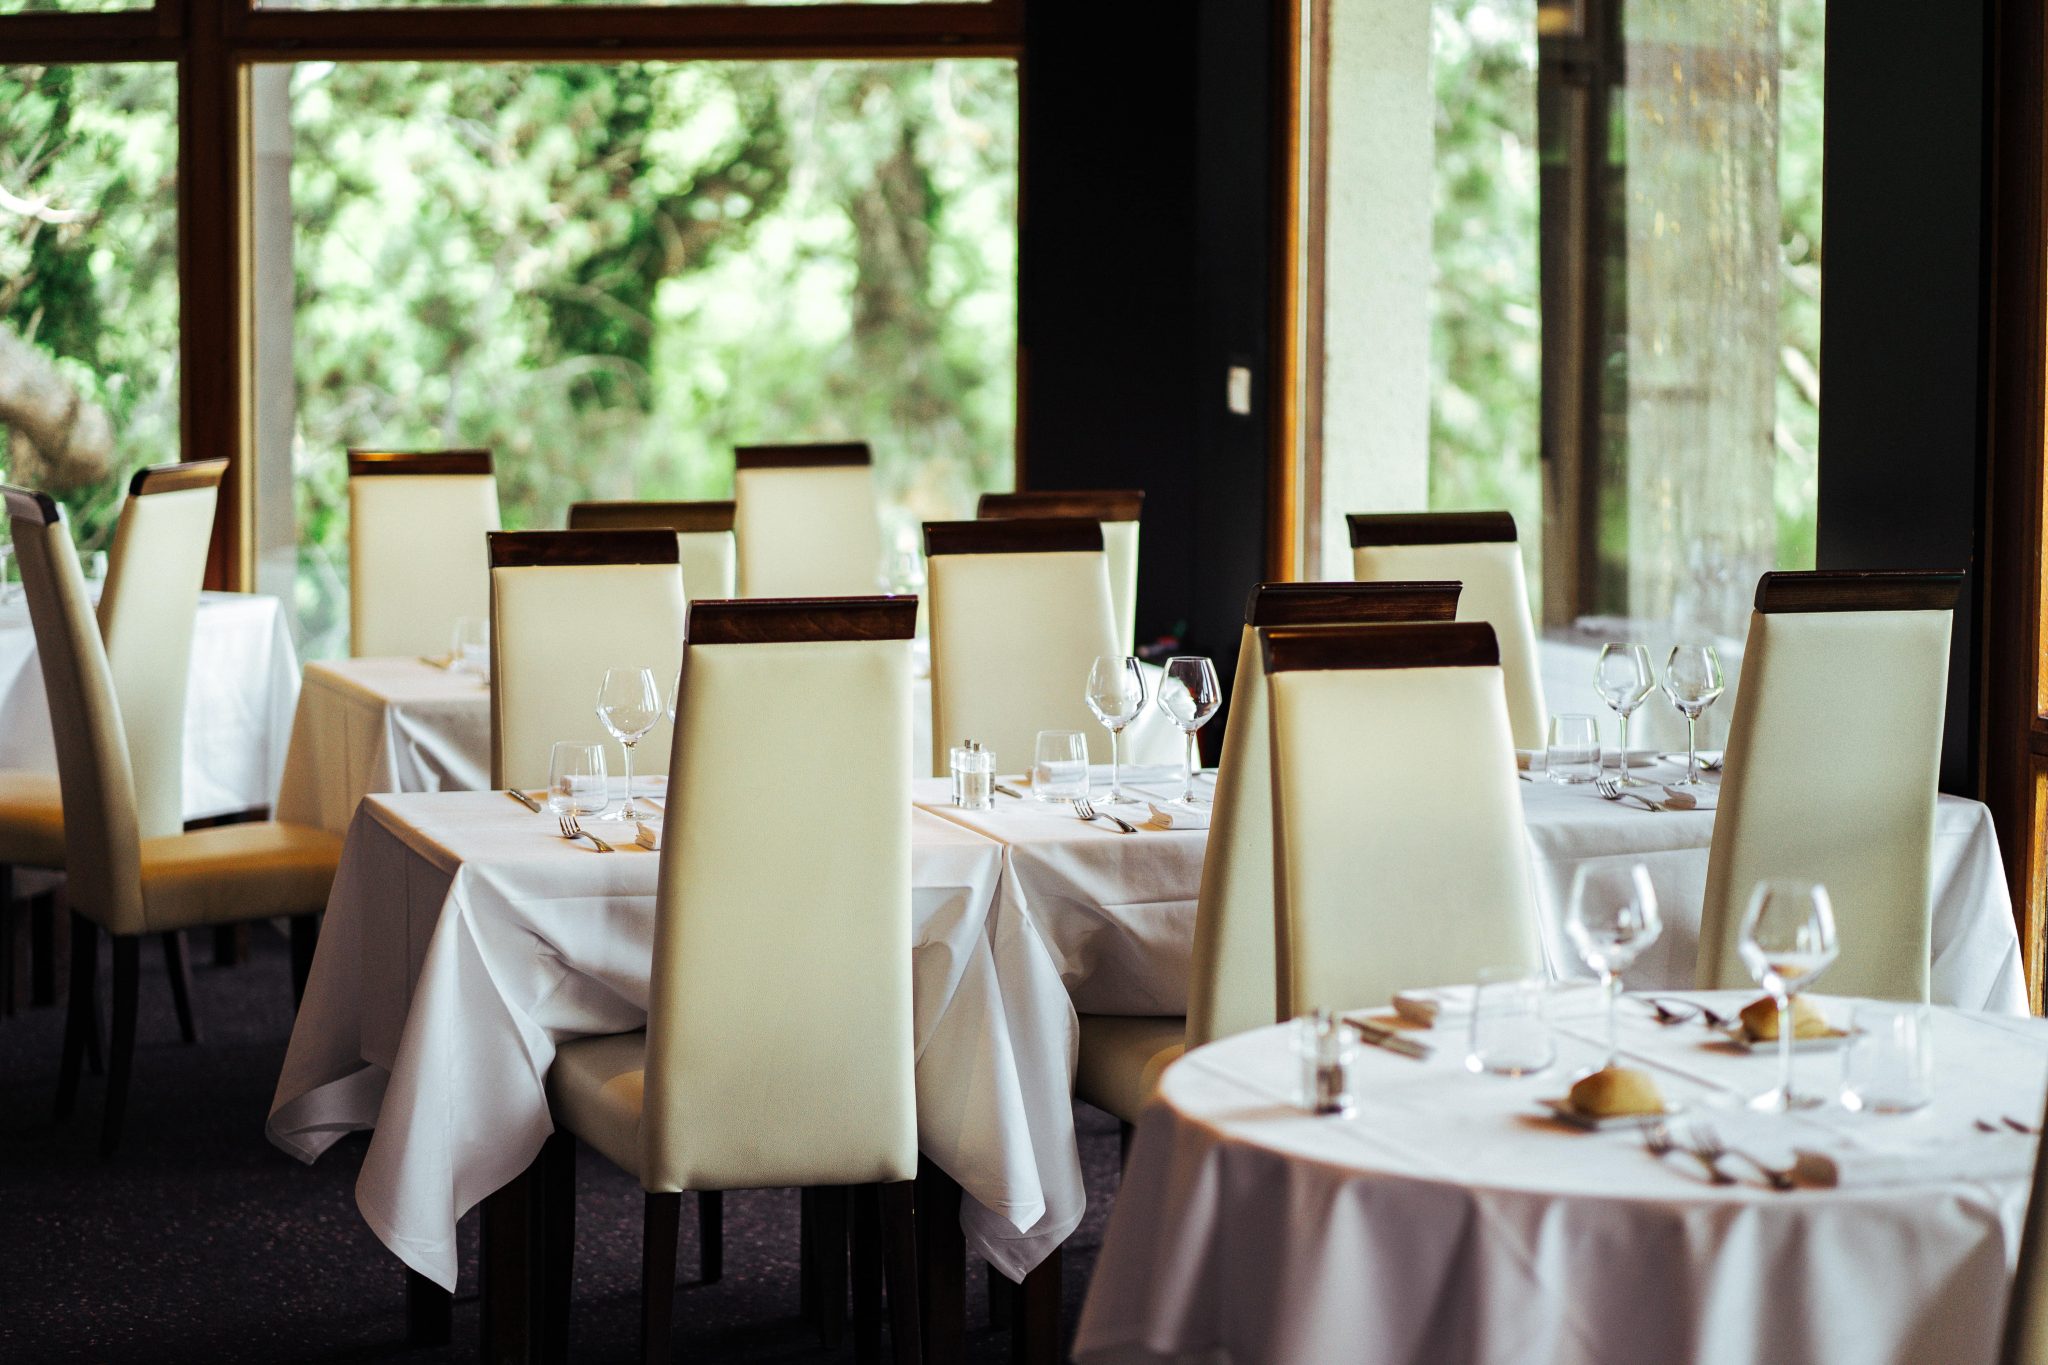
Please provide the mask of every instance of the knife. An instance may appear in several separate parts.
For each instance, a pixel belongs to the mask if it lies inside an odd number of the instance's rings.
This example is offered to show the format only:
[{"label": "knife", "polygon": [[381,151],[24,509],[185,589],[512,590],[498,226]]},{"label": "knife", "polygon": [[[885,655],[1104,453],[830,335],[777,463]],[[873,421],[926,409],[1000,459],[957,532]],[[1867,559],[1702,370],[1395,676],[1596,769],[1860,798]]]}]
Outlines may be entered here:
[{"label": "knife", "polygon": [[1415,1060],[1427,1060],[1434,1050],[1428,1045],[1420,1043],[1396,1031],[1362,1019],[1346,1018],[1344,1022],[1356,1030],[1364,1042]]},{"label": "knife", "polygon": [[504,794],[527,807],[532,813],[542,813],[542,807],[532,798],[522,791],[515,789],[508,789]]}]

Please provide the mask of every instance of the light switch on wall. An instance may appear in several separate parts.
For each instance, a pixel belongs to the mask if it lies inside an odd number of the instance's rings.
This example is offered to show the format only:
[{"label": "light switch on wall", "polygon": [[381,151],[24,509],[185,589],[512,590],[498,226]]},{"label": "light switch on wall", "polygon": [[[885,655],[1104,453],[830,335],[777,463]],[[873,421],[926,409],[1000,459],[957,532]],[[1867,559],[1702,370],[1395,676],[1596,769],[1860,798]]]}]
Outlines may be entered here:
[{"label": "light switch on wall", "polygon": [[1249,367],[1234,364],[1227,369],[1226,400],[1228,412],[1239,415],[1249,415],[1251,411],[1251,390],[1252,376]]}]

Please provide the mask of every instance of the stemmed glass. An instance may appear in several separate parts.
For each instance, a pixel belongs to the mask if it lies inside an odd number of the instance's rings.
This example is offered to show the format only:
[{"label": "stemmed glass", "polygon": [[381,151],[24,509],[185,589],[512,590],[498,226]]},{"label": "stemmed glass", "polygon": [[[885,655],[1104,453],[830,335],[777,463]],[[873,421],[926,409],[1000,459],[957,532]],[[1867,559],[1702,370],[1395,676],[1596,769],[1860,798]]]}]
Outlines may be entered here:
[{"label": "stemmed glass", "polygon": [[635,806],[632,797],[633,752],[636,745],[667,713],[652,668],[608,668],[601,684],[596,706],[597,714],[614,738],[620,742],[624,753],[625,801],[618,811],[603,818],[624,821],[641,819],[648,813]]},{"label": "stemmed glass", "polygon": [[1753,977],[1777,1005],[1780,1075],[1778,1087],[1753,1100],[1750,1107],[1775,1113],[1814,1107],[1822,1102],[1817,1098],[1792,1094],[1793,998],[1835,960],[1839,950],[1831,901],[1824,886],[1807,882],[1767,880],[1756,885],[1740,931],[1739,954]]},{"label": "stemmed glass", "polygon": [[1702,644],[1682,644],[1673,647],[1668,657],[1662,688],[1686,721],[1688,737],[1687,773],[1679,785],[1694,787],[1703,785],[1696,741],[1697,718],[1724,692],[1724,679],[1717,653],[1713,646]]},{"label": "stemmed glass", "polygon": [[1221,688],[1212,660],[1202,656],[1174,656],[1168,660],[1164,676],[1157,690],[1157,706],[1186,736],[1186,753],[1183,791],[1176,801],[1184,805],[1197,805],[1196,775],[1201,769],[1195,733],[1221,708]]},{"label": "stemmed glass", "polygon": [[1145,699],[1144,683],[1138,659],[1130,656],[1098,656],[1093,663],[1088,681],[1086,699],[1091,711],[1112,734],[1112,783],[1105,800],[1113,804],[1133,800],[1122,791],[1120,784],[1120,733],[1141,713]]},{"label": "stemmed glass", "polygon": [[1620,756],[1620,784],[1624,786],[1649,785],[1633,777],[1629,768],[1628,730],[1630,717],[1655,687],[1655,678],[1646,646],[1633,643],[1610,642],[1603,645],[1596,668],[1596,687],[1606,703],[1619,716]]},{"label": "stemmed glass", "polygon": [[1647,868],[1640,862],[1631,863],[1624,870],[1613,864],[1595,861],[1582,864],[1574,874],[1566,930],[1584,963],[1600,975],[1607,1006],[1607,1057],[1602,1067],[1615,1065],[1618,1057],[1616,1006],[1622,973],[1661,936],[1662,923],[1657,897]]},{"label": "stemmed glass", "polygon": [[9,570],[10,562],[13,558],[13,547],[9,544],[0,544],[0,605],[12,602],[19,594],[14,586],[10,581],[11,575]]}]

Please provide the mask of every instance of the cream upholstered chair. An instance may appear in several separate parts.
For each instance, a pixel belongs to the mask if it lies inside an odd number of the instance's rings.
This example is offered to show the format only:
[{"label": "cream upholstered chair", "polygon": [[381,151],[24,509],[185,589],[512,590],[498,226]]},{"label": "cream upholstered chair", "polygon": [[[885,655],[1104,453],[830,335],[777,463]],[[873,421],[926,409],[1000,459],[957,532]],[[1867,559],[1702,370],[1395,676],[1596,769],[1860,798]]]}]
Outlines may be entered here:
[{"label": "cream upholstered chair", "polygon": [[569,510],[569,530],[670,529],[677,534],[686,601],[731,599],[736,596],[737,549],[734,531],[735,503],[727,501],[611,501],[574,503]]},{"label": "cream upholstered chair", "polygon": [[1930,991],[1932,851],[1953,610],[1961,584],[1960,573],[1842,572],[1766,573],[1759,582],[1742,663],[1741,704],[1731,717],[1702,914],[1697,980],[1710,988],[1751,984],[1738,952],[1741,921],[1756,882],[1774,877],[1826,884],[1840,928],[1841,954],[1823,979],[1830,993],[1925,1001]]},{"label": "cream upholstered chair", "polygon": [[484,536],[499,528],[499,507],[489,450],[393,451],[352,449],[348,452],[350,509],[351,651],[358,656],[439,656],[447,653],[457,619],[486,615],[489,595]]},{"label": "cream upholstered chair", "polygon": [[1458,620],[1484,622],[1493,626],[1499,646],[1514,745],[1527,750],[1546,745],[1548,720],[1535,632],[1514,519],[1507,512],[1434,512],[1393,514],[1354,514],[1347,516],[1356,578],[1363,580],[1457,580],[1463,583]]},{"label": "cream upholstered chair", "polygon": [[1000,772],[1022,772],[1031,766],[1037,733],[1044,730],[1096,731],[1097,724],[1085,701],[1086,679],[1096,656],[1124,654],[1114,626],[1107,566],[1099,523],[1084,518],[925,523],[931,645],[932,774],[947,772],[947,749],[972,738],[993,753]]},{"label": "cream upholstered chair", "polygon": [[1185,1050],[1277,1021],[1270,734],[1263,663],[1257,633],[1261,628],[1337,626],[1403,621],[1448,622],[1455,614],[1459,592],[1457,583],[1261,583],[1248,599],[1230,712],[1225,733],[1196,916],[1187,1017],[1081,1015],[1076,1095],[1132,1124],[1161,1072]]},{"label": "cream upholstered chair", "polygon": [[302,991],[315,931],[338,861],[341,839],[323,830],[271,822],[230,825],[159,836],[144,835],[122,709],[71,538],[57,506],[45,495],[6,488],[4,498],[22,574],[52,715],[63,798],[68,898],[72,909],[70,1000],[57,1105],[59,1118],[71,1112],[94,1005],[98,930],[113,936],[113,1021],[101,1150],[111,1155],[121,1129],[135,1038],[141,935],[275,917],[293,919],[294,987]]},{"label": "cream upholstered chair", "polygon": [[[568,740],[615,745],[594,708],[606,671],[615,667],[650,668],[665,695],[680,667],[686,607],[677,536],[664,530],[494,532],[490,535],[492,648],[491,699],[492,783],[495,787],[545,788],[553,743]],[[633,762],[635,778],[665,772],[672,727],[664,718],[637,744]]]},{"label": "cream upholstered chair", "polygon": [[1261,632],[1272,739],[1279,1016],[1381,1004],[1400,988],[1472,979],[1486,965],[1542,966],[1541,942],[1497,646],[1492,628],[1482,622],[1267,629]]},{"label": "cream upholstered chair", "polygon": [[[2037,1152],[2015,1274],[2005,1320],[1999,1365],[2048,1365],[2048,1144]],[[2048,1129],[2048,1116],[2044,1116],[2044,1129]]]},{"label": "cream upholstered chair", "polygon": [[1135,652],[1139,532],[1144,496],[1143,490],[1078,490],[1070,491],[1032,491],[982,494],[976,514],[981,519],[1039,518],[1050,517],[1094,519],[1100,522],[1108,563],[1114,620],[1126,654]]},{"label": "cream upholstered chair", "polygon": [[[910,1216],[917,1155],[911,956],[910,656],[917,602],[911,597],[696,604],[692,606],[658,883],[648,1025],[644,1032],[570,1042],[559,1050],[548,1077],[555,1122],[637,1177],[646,1193],[641,1359],[668,1361],[680,1191],[856,1185],[856,1231],[886,1221],[892,1331],[898,1360],[918,1358],[918,1317]],[[573,1145],[553,1138],[536,1166],[545,1185],[572,1179]],[[563,1254],[548,1293],[560,1304],[569,1267]]]},{"label": "cream upholstered chair", "polygon": [[865,443],[851,443],[739,447],[735,453],[735,505],[739,591],[746,597],[791,597],[874,593],[882,572],[881,543],[869,448]]},{"label": "cream upholstered chair", "polygon": [[[96,614],[128,742],[139,834],[144,840],[177,834],[183,829],[182,762],[191,643],[225,459],[149,467],[134,473],[114,529],[107,576]],[[58,777],[46,773],[0,772],[0,863],[54,869],[64,866],[64,838]],[[186,1041],[196,1040],[182,936],[170,931],[162,939],[177,1013]],[[0,897],[6,896],[5,873],[0,871]]]}]

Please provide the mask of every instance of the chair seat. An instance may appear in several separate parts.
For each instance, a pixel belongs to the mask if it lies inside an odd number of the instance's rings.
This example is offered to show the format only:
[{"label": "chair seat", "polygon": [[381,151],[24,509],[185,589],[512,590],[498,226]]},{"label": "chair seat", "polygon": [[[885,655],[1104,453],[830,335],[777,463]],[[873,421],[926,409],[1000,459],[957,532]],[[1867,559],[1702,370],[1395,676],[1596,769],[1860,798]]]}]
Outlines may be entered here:
[{"label": "chair seat", "polygon": [[1160,1074],[1185,1051],[1186,1018],[1084,1015],[1079,1018],[1079,1052],[1075,1096],[1131,1124],[1155,1091]]},{"label": "chair seat", "polygon": [[641,1122],[646,1045],[645,1031],[580,1039],[561,1045],[546,1080],[555,1125],[576,1135],[637,1179],[641,1168]]},{"label": "chair seat", "polygon": [[57,869],[65,866],[65,845],[59,780],[56,775],[24,770],[0,770],[0,865]]},{"label": "chair seat", "polygon": [[275,822],[256,822],[206,828],[140,842],[140,878],[148,930],[154,932],[316,912],[324,909],[344,841],[339,836],[315,827]]}]

